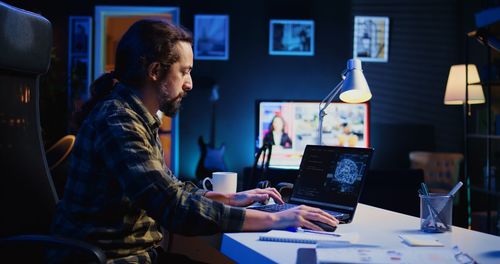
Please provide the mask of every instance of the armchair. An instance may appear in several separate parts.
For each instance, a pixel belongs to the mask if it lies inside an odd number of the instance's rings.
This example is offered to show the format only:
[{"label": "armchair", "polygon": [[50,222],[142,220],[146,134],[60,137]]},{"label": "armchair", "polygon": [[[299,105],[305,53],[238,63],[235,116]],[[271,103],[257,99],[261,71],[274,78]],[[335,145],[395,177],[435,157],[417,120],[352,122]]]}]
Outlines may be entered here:
[{"label": "armchair", "polygon": [[3,261],[15,258],[17,263],[37,263],[42,261],[33,254],[42,248],[49,249],[61,246],[67,250],[76,249],[88,257],[88,262],[105,263],[105,255],[101,250],[84,242],[47,235],[58,199],[51,178],[42,144],[38,106],[39,92],[39,76],[48,71],[52,44],[52,27],[49,21],[39,15],[13,7],[0,1],[0,71],[0,130],[3,134],[0,138],[1,181],[0,188],[0,206],[2,213],[0,220],[0,252]]}]

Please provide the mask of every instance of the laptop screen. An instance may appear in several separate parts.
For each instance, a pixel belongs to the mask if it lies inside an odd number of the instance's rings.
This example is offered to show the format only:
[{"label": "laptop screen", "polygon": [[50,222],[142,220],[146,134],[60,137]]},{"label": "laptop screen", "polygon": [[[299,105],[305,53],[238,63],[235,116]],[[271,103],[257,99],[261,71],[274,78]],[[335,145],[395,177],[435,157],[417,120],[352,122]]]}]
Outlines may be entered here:
[{"label": "laptop screen", "polygon": [[291,198],[291,202],[311,205],[326,209],[340,211],[353,211],[357,205],[364,178],[367,172],[373,149],[367,148],[355,148],[323,146],[308,145],[305,150],[300,167],[298,177],[295,184],[293,193]]}]

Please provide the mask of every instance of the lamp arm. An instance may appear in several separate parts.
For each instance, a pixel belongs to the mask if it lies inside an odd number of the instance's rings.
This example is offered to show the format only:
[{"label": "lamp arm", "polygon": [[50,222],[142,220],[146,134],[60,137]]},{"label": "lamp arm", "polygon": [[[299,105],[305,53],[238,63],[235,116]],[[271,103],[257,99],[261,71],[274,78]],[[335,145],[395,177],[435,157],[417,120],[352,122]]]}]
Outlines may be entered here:
[{"label": "lamp arm", "polygon": [[324,115],[325,117],[326,115],[325,109],[329,106],[336,96],[340,91],[340,87],[341,87],[344,81],[344,77],[336,86],[322,101],[319,105],[319,131],[318,136],[319,134],[318,140],[318,144],[322,146],[322,133]]}]

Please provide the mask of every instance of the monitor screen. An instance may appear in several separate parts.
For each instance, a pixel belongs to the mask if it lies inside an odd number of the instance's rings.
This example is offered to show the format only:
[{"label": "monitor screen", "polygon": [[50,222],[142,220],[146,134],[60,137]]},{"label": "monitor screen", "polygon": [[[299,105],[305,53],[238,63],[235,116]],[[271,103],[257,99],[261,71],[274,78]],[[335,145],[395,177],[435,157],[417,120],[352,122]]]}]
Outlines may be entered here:
[{"label": "monitor screen", "polygon": [[[305,146],[309,144],[318,144],[319,110],[319,101],[257,101],[257,136],[256,144],[257,149],[267,143],[273,146],[269,166],[279,168],[298,169],[301,161]],[[328,106],[323,122],[323,138],[322,140],[324,145],[357,147],[369,147],[369,107],[368,103],[363,103],[353,104],[334,102]]]}]

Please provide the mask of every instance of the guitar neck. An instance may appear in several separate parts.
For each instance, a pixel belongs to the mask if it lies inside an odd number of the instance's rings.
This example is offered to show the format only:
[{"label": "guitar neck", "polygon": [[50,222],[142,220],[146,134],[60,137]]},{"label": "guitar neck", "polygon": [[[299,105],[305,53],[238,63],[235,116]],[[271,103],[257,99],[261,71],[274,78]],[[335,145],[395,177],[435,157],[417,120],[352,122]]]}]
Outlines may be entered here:
[{"label": "guitar neck", "polygon": [[215,102],[212,102],[212,108],[211,121],[210,138],[210,143],[209,143],[214,149],[215,145],[215,138],[216,122],[215,118],[216,112],[216,106]]}]

